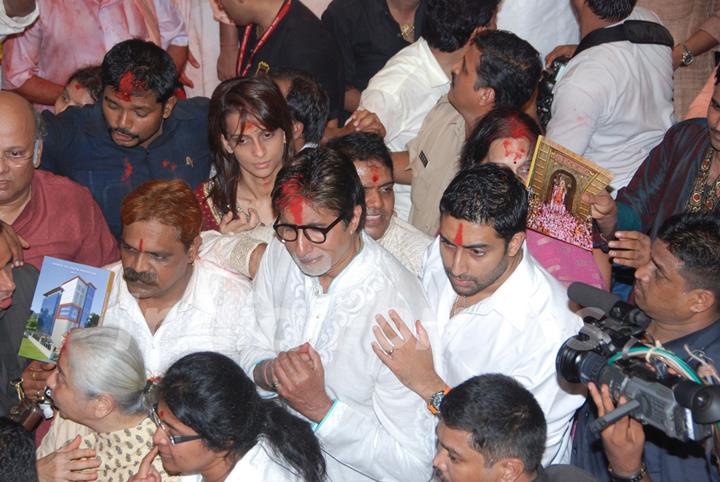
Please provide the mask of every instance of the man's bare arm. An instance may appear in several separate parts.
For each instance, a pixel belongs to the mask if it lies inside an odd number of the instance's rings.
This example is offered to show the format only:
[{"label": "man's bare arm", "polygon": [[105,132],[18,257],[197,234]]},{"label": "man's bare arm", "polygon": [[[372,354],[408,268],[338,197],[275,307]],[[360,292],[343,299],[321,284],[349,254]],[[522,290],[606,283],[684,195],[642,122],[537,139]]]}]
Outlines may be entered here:
[{"label": "man's bare arm", "polygon": [[55,101],[63,92],[64,86],[50,81],[34,75],[14,91],[33,103],[47,105],[54,105]]}]

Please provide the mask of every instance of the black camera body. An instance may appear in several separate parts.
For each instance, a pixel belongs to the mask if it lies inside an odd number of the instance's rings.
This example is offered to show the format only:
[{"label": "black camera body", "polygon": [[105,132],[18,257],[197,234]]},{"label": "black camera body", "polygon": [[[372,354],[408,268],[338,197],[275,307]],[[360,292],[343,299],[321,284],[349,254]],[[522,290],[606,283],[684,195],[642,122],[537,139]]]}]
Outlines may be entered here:
[{"label": "black camera body", "polygon": [[[598,419],[591,428],[596,433],[628,414],[642,423],[657,428],[670,437],[685,441],[701,441],[712,435],[712,424],[720,420],[720,386],[704,385],[685,379],[671,372],[663,361],[655,357],[647,358],[627,357],[622,355],[635,348],[648,348],[637,338],[644,332],[647,318],[641,311],[619,300],[607,302],[608,293],[597,290],[605,297],[599,305],[608,316],[598,318],[594,315],[585,318],[585,324],[577,335],[568,339],[561,347],[556,358],[556,367],[559,374],[570,383],[608,385],[612,397],[616,402],[622,395],[629,401],[605,416]],[[611,313],[624,313],[623,319],[612,318]],[[583,284],[583,292],[596,289]],[[568,292],[573,300],[573,285]],[[638,319],[643,320],[640,324],[633,321]]]},{"label": "black camera body", "polygon": [[551,109],[554,96],[553,92],[559,72],[566,66],[570,59],[566,57],[559,57],[553,60],[549,69],[542,72],[538,88],[537,107],[538,118],[544,132],[551,118]]}]

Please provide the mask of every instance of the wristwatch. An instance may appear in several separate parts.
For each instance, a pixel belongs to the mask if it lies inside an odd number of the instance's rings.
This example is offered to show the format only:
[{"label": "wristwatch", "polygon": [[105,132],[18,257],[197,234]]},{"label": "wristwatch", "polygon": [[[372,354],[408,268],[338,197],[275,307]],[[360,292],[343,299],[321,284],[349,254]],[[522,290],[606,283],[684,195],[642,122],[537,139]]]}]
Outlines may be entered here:
[{"label": "wristwatch", "polygon": [[640,468],[639,471],[632,475],[628,476],[620,476],[615,474],[611,466],[608,466],[608,470],[610,478],[613,482],[640,482],[647,474],[647,466],[643,463]]},{"label": "wristwatch", "polygon": [[433,394],[428,401],[427,407],[430,412],[434,415],[439,414],[441,404],[446,394],[450,391],[450,387],[446,386],[444,389]]},{"label": "wristwatch", "polygon": [[695,57],[691,50],[690,50],[686,44],[682,44],[682,46],[684,50],[681,56],[681,64],[684,66],[688,66],[693,62]]}]

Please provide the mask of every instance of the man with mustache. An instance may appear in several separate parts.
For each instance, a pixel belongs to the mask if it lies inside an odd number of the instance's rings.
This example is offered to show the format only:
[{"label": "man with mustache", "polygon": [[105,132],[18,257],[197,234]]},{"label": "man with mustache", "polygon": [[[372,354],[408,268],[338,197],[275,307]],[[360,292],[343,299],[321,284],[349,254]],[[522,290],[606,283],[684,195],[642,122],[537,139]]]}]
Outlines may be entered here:
[{"label": "man with mustache", "polygon": [[119,209],[123,197],[140,184],[151,179],[183,179],[194,187],[209,176],[209,152],[207,135],[208,125],[208,101],[205,97],[179,101],[175,94],[177,71],[172,59],[164,50],[150,42],[133,39],[116,44],[106,55],[102,64],[103,100],[92,106],[68,110],[57,116],[45,111],[43,117],[47,125],[47,134],[42,159],[42,168],[68,177],[88,187],[99,204],[114,235],[120,236]]},{"label": "man with mustache", "polygon": [[[646,331],[645,341],[656,343],[688,364],[692,370],[702,373],[701,363],[714,371],[720,359],[720,245],[720,220],[717,213],[685,213],[671,216],[662,223],[651,246],[651,252],[646,262],[635,271],[635,302],[651,319]],[[590,385],[590,391],[593,401],[585,404],[579,411],[573,446],[572,463],[590,472],[601,482],[622,480],[655,481],[716,481],[720,479],[720,471],[714,461],[714,450],[707,450],[706,443],[693,441],[681,442],[653,428],[644,429],[640,422],[630,417],[625,417],[604,429],[599,436],[591,428],[596,419],[616,407],[608,386],[597,387]]]},{"label": "man with mustache", "polygon": [[148,376],[159,376],[175,361],[185,355],[197,351],[217,351],[238,360],[236,341],[243,326],[254,321],[250,284],[246,279],[199,258],[201,219],[201,209],[190,187],[182,180],[158,181],[143,183],[123,200],[121,212],[123,227],[121,239],[121,261],[108,267],[116,274],[103,325],[117,326],[127,331],[137,340],[144,357]]},{"label": "man with mustache", "polygon": [[419,280],[362,230],[365,217],[364,191],[354,167],[332,150],[321,147],[305,150],[279,172],[272,194],[273,207],[279,215],[273,227],[278,237],[270,242],[254,281],[257,325],[246,331],[248,338],[241,350],[242,366],[267,395],[279,395],[293,409],[311,422],[325,452],[329,479],[335,481],[417,481],[430,479],[433,421],[420,400],[402,385],[371,351],[372,328],[376,311],[394,309],[413,320],[429,314]]},{"label": "man with mustache", "polygon": [[420,271],[423,256],[432,239],[409,223],[399,218],[394,212],[395,201],[392,159],[388,149],[379,135],[363,132],[358,132],[331,140],[327,146],[344,155],[347,161],[353,163],[364,189],[366,210],[365,230],[371,237],[392,254],[409,270],[417,275]]},{"label": "man with mustache", "polygon": [[381,316],[377,318],[382,331],[376,331],[375,353],[404,383],[427,403],[430,411],[437,414],[446,391],[470,377],[486,373],[503,373],[516,379],[534,395],[544,412],[547,422],[547,437],[542,464],[568,463],[570,459],[572,417],[584,398],[570,394],[558,384],[555,363],[556,353],[567,338],[576,334],[582,325],[580,318],[570,311],[565,290],[528,252],[524,245],[528,205],[526,188],[510,169],[492,163],[461,171],[450,183],[440,202],[440,226],[438,236],[427,252],[421,279],[433,311],[432,321],[437,323],[440,343],[432,343],[421,322],[417,322],[414,330],[410,331],[402,320],[413,321],[390,311],[391,323]]}]

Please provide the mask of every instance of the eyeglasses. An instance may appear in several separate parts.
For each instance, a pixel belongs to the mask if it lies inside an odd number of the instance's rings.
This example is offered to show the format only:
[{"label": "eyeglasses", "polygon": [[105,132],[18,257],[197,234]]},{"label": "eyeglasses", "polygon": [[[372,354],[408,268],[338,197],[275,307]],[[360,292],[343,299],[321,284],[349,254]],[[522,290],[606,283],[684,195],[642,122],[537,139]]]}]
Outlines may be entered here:
[{"label": "eyeglasses", "polygon": [[168,438],[172,446],[182,443],[200,439],[203,438],[199,435],[180,435],[176,436],[170,435],[166,426],[162,421],[159,416],[157,412],[157,402],[150,407],[148,413],[150,418],[155,424],[159,428],[163,431]]},{"label": "eyeglasses", "polygon": [[311,242],[315,244],[321,244],[325,242],[327,238],[327,233],[333,229],[342,219],[342,214],[325,228],[310,225],[278,224],[279,216],[276,220],[273,227],[276,233],[283,243],[288,242],[293,242],[297,240],[299,235],[299,230],[302,230],[305,237]]},{"label": "eyeglasses", "polygon": [[38,142],[36,141],[31,149],[27,150],[23,150],[11,149],[0,153],[0,159],[10,164],[17,166],[21,166],[33,159],[38,148]]}]

